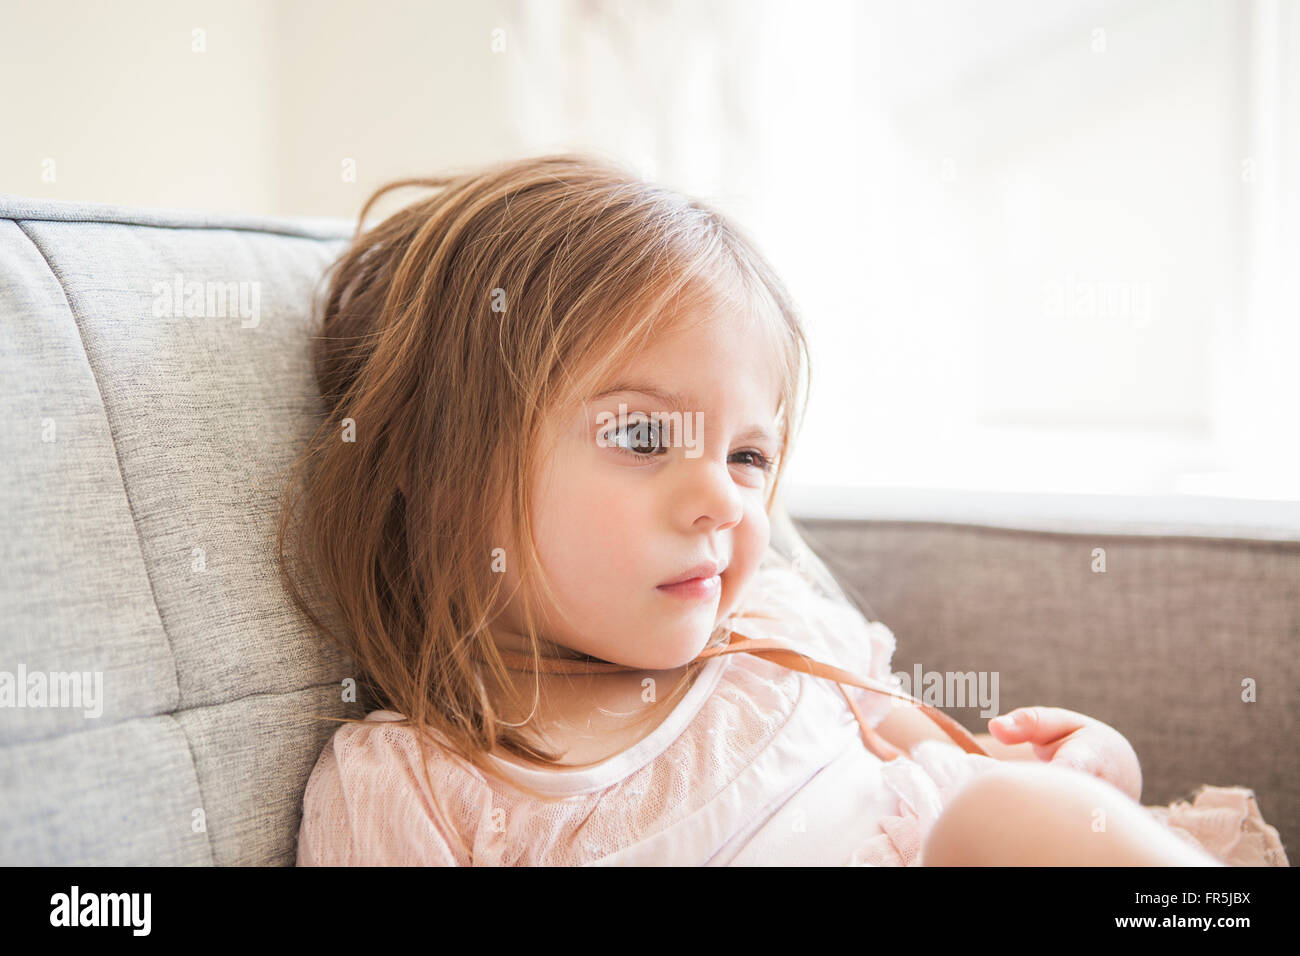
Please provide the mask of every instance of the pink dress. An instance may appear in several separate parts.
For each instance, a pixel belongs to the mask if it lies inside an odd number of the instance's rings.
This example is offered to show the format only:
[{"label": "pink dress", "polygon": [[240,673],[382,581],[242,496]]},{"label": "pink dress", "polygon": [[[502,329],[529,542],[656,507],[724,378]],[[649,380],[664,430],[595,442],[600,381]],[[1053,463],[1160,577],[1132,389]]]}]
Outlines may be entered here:
[{"label": "pink dress", "polygon": [[[885,762],[864,747],[858,725],[838,684],[745,653],[714,656],[669,716],[633,747],[593,766],[569,770],[534,769],[491,757],[504,780],[482,773],[439,747],[428,750],[429,771],[470,855],[441,830],[434,816],[413,733],[392,723],[402,716],[383,710],[370,713],[365,723],[342,725],[322,752],[307,784],[298,846],[297,865],[707,865],[918,865],[924,837],[957,790],[996,762],[940,740],[922,741],[906,756]],[[855,608],[817,593],[796,573],[769,565],[753,583],[747,609],[776,617],[776,621],[744,619],[746,636],[779,638],[819,660],[902,689],[890,668],[896,638],[884,624],[867,621]],[[1148,808],[1159,822],[1229,865],[1289,865],[1275,829],[1262,821],[1250,789],[1206,786],[1192,803]],[[885,695],[848,687],[870,727],[876,727],[895,704]],[[520,780],[552,797],[543,802],[511,785]]]}]

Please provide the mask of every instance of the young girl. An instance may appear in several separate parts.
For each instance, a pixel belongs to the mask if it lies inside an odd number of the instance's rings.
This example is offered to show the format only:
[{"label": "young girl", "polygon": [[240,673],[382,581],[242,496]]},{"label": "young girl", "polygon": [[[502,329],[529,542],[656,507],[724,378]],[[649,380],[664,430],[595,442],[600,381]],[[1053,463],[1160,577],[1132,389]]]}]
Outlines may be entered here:
[{"label": "young girl", "polygon": [[[328,417],[303,454],[279,531],[285,582],[301,611],[346,650],[369,715],[337,727],[306,786],[298,850],[299,865],[842,864],[1088,863],[1288,865],[1276,832],[1259,817],[1250,789],[1204,787],[1194,804],[1142,808],[1139,762],[1124,737],[1100,721],[1053,707],[1024,708],[974,746],[958,747],[926,714],[886,694],[802,671],[790,662],[810,657],[894,692],[892,633],[854,608],[781,511],[777,492],[807,395],[807,344],[787,292],[749,240],[719,213],[602,160],[565,154],[496,165],[464,176],[390,183],[369,200],[404,184],[438,189],[357,237],[333,270],[314,358]],[[799,655],[734,651],[746,637]]]}]

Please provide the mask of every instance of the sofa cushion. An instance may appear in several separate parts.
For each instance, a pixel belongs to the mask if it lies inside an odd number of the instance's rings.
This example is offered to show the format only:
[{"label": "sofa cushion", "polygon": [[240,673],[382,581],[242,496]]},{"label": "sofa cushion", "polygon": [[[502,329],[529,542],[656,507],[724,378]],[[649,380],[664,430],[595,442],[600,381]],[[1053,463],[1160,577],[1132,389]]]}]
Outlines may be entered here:
[{"label": "sofa cushion", "polygon": [[101,676],[100,714],[87,707],[4,707],[0,716],[0,864],[293,863],[301,794],[316,757],[337,724],[316,717],[361,716],[338,692],[348,663],[297,618],[279,583],[272,542],[282,474],[323,414],[311,380],[307,333],[313,293],[327,264],[346,246],[352,224],[343,221],[237,217],[0,197],[0,407],[6,423],[1,490],[0,671],[38,676],[60,671]]}]

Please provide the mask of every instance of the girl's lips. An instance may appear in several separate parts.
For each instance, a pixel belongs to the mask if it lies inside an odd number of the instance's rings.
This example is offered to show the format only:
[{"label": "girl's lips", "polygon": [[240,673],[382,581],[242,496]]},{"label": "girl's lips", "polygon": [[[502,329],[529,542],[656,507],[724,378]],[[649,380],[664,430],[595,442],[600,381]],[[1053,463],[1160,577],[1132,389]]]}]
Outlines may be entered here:
[{"label": "girl's lips", "polygon": [[719,574],[709,577],[694,578],[683,582],[670,585],[660,585],[657,589],[664,593],[680,599],[695,601],[706,599],[711,597],[720,590],[721,578]]}]

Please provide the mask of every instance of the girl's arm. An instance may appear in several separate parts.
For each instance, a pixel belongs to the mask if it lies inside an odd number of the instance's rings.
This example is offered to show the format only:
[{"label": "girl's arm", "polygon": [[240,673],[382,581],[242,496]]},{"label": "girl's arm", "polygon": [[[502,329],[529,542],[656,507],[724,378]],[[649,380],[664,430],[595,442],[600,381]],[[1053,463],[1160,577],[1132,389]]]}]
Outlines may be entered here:
[{"label": "girl's arm", "polygon": [[[909,753],[913,745],[924,739],[935,739],[947,742],[954,742],[938,726],[918,708],[905,705],[896,706],[875,729],[886,741]],[[1010,760],[1038,761],[1032,743],[1026,742],[1010,745],[1000,742],[990,734],[974,734],[975,739],[986,752],[995,759]]]},{"label": "girl's arm", "polygon": [[[1107,724],[1082,714],[1061,708],[1034,706],[1011,711],[1019,719],[1005,729],[997,720],[990,725],[999,728],[998,739],[986,734],[973,736],[986,752],[997,759],[1050,764],[1072,768],[1110,783],[1135,801],[1140,801],[1142,789],[1141,767],[1135,752],[1125,737]],[[900,704],[876,729],[886,741],[909,752],[914,744],[925,739],[949,739],[919,708]]]}]

